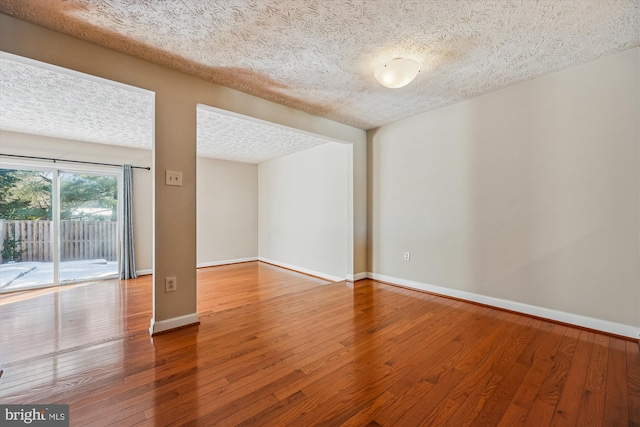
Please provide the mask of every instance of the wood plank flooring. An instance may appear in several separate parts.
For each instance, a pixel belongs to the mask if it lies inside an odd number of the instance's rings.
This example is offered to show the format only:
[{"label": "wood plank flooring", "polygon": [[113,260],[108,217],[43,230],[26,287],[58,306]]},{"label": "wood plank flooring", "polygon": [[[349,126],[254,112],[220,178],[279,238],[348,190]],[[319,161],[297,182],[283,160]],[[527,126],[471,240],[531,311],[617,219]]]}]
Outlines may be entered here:
[{"label": "wood plank flooring", "polygon": [[201,269],[198,273],[198,309],[202,324],[150,338],[148,332],[151,309],[151,277],[0,295],[0,399],[0,403],[70,403],[71,426],[265,425],[272,426],[521,426],[640,426],[640,354],[637,342],[371,281],[332,283],[257,262]]}]

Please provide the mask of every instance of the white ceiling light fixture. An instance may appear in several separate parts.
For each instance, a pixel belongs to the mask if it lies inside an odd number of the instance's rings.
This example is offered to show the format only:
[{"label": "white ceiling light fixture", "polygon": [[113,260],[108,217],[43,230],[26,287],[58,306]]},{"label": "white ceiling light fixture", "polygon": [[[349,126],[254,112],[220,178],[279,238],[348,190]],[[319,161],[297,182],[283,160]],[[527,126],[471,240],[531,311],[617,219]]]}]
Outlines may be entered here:
[{"label": "white ceiling light fixture", "polygon": [[379,83],[384,86],[390,88],[400,88],[409,84],[417,75],[420,71],[420,67],[418,63],[412,59],[402,58],[396,58],[378,67],[374,72],[374,76]]}]

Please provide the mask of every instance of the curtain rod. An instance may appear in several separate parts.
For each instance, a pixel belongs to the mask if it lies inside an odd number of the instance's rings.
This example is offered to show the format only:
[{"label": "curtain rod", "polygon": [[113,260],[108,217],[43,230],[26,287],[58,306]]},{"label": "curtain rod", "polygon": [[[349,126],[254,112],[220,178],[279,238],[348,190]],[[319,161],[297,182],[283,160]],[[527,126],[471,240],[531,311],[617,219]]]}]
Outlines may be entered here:
[{"label": "curtain rod", "polygon": [[[52,161],[53,163],[60,162],[95,165],[106,166],[122,167],[124,165],[105,163],[95,162],[72,160],[67,160],[50,158],[33,156],[29,156],[8,154],[4,154],[0,153],[0,156],[9,157],[40,160]],[[147,170],[151,170],[151,167],[132,166],[132,168]]]}]

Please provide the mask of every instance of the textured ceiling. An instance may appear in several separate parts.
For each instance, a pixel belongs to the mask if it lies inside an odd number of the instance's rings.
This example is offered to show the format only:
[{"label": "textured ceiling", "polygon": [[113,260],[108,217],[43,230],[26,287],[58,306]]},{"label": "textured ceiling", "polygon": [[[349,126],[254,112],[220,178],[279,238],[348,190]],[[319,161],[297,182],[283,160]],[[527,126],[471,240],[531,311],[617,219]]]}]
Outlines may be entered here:
[{"label": "textured ceiling", "polygon": [[252,119],[204,106],[198,106],[197,115],[197,153],[201,156],[250,163],[259,163],[329,142],[329,139],[290,128],[256,119]]},{"label": "textured ceiling", "polygon": [[10,55],[2,55],[0,59],[0,129],[17,132],[99,143],[151,149],[153,140],[154,93],[132,88],[77,73],[67,72],[57,67],[44,67],[9,59]]},{"label": "textured ceiling", "polygon": [[[0,129],[9,131],[90,142],[146,149],[151,149],[153,144],[154,94],[150,92],[7,54],[0,52]],[[201,156],[250,163],[259,163],[328,142],[328,139],[287,127],[231,113],[205,106],[197,106],[197,154]]]},{"label": "textured ceiling", "polygon": [[[226,0],[175,0],[169,1],[135,0],[0,0],[1,12],[227,86],[340,122],[367,129],[466,99],[516,83],[596,59],[601,56],[640,45],[640,0],[276,0],[268,1]],[[392,90],[380,86],[373,78],[374,67],[396,57],[408,57],[420,62],[422,70],[417,79],[405,88]]]}]

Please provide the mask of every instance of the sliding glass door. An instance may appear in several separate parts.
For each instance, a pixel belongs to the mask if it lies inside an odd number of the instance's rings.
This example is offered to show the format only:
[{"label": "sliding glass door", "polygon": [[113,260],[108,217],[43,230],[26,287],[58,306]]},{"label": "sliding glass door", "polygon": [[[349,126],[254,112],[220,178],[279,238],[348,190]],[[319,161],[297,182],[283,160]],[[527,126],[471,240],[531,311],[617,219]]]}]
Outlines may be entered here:
[{"label": "sliding glass door", "polygon": [[53,241],[54,234],[53,223],[53,204],[54,174],[50,171],[11,169],[0,169],[0,292],[50,285],[55,283],[53,267],[54,252]]},{"label": "sliding glass door", "polygon": [[59,172],[60,192],[60,258],[59,279],[60,283],[118,276],[118,181],[116,176],[81,173]]},{"label": "sliding glass door", "polygon": [[91,172],[47,171],[11,169],[0,169],[0,292],[10,291],[118,276],[119,247],[118,206],[119,175]]}]

